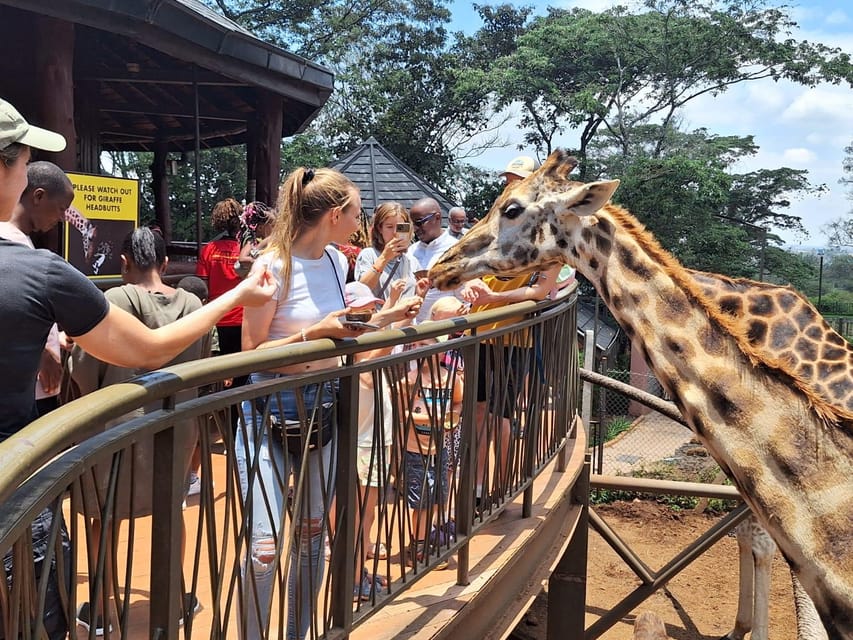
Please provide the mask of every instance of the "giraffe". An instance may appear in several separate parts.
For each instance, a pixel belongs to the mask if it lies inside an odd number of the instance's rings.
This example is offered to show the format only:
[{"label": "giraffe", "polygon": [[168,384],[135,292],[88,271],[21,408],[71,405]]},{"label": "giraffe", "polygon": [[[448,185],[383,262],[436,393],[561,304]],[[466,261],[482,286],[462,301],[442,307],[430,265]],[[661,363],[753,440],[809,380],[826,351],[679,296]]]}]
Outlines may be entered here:
[{"label": "giraffe", "polygon": [[[692,276],[625,209],[607,202],[619,184],[616,180],[582,184],[567,177],[576,160],[559,149],[532,175],[507,187],[484,219],[476,225],[434,265],[429,274],[434,286],[449,290],[468,279],[494,272],[508,276],[564,262],[588,278],[644,357],[701,442],[735,484],[780,549],[813,602],[830,638],[853,638],[853,491],[853,388],[848,370],[853,366],[853,346],[837,344],[823,332],[821,317],[796,293],[784,298],[777,292],[742,301],[746,321],[740,323],[714,303]],[[776,355],[774,346],[789,341],[798,328],[783,312],[790,304],[798,309],[793,316],[810,339]],[[794,367],[797,362],[813,366],[812,377]]]},{"label": "giraffe", "polygon": [[[738,604],[734,628],[720,640],[743,640],[748,632],[752,640],[767,640],[769,625],[769,602],[772,562],[777,550],[776,544],[753,514],[735,528],[739,552],[739,577]],[[811,600],[803,589],[796,575],[792,572],[792,583],[797,623],[797,640],[826,640],[827,636]]]},{"label": "giraffe", "polygon": [[634,630],[632,636],[632,640],[668,640],[665,624],[657,615],[649,611],[645,611],[638,616],[634,623]]},{"label": "giraffe", "polygon": [[82,238],[82,244],[84,257],[87,262],[91,261],[93,257],[95,246],[94,242],[97,235],[97,227],[78,210],[71,205],[65,212],[65,222],[71,225],[78,230]]}]

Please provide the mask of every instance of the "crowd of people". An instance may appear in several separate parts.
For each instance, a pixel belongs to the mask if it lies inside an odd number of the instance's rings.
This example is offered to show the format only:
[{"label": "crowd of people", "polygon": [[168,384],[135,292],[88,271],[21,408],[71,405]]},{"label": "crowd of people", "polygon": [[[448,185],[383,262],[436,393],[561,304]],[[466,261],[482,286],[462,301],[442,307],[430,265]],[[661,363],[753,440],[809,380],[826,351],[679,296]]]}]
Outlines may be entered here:
[{"label": "crowd of people", "polygon": [[[162,279],[168,263],[163,235],[143,225],[128,236],[121,251],[124,285],[103,293],[59,256],[32,248],[27,235],[56,226],[74,197],[70,182],[60,169],[48,162],[29,162],[31,148],[56,152],[66,145],[62,136],[31,125],[12,106],[0,99],[0,289],[8,302],[0,320],[3,364],[20,375],[0,381],[7,410],[0,417],[0,441],[13,436],[52,404],[37,404],[38,395],[55,394],[62,371],[58,344],[69,346],[71,375],[83,394],[160,366],[218,354],[257,350],[327,338],[352,338],[373,330],[452,317],[525,300],[542,300],[556,289],[558,269],[505,279],[498,274],[468,282],[454,292],[430,288],[427,271],[467,230],[468,216],[460,206],[445,212],[434,198],[422,198],[407,208],[399,202],[381,202],[366,220],[357,186],[335,169],[299,167],[284,179],[274,207],[255,201],[244,206],[232,197],[216,204],[211,215],[217,237],[202,248],[194,279],[175,289]],[[335,528],[330,510],[337,453],[336,381],[308,384],[233,406],[229,412],[234,447],[248,539],[242,572],[247,585],[241,604],[243,637],[260,638],[268,626],[287,504],[299,504],[291,516],[296,522],[287,580],[287,638],[304,638],[309,632],[325,565],[323,551]],[[423,561],[431,537],[437,530],[452,535],[447,508],[448,486],[458,462],[464,362],[453,349],[418,361],[397,380],[378,373],[360,375],[357,456],[359,534],[355,552],[359,558],[386,558],[390,550],[371,534],[376,512],[389,485],[396,485],[411,511],[408,548],[400,551],[411,566]],[[491,443],[498,475],[506,474],[513,433],[522,427],[510,419],[539,360],[536,336],[526,333],[509,342],[481,346],[477,375],[478,500],[486,497],[483,480]],[[341,367],[340,357],[253,373],[224,383],[235,386]],[[180,428],[187,479],[185,494],[198,490],[198,424]],[[66,624],[57,593],[49,594],[44,621],[50,637],[62,637]],[[357,565],[353,600],[366,600],[385,578]],[[150,513],[152,496],[134,494],[133,503],[122,506],[117,517],[128,518]],[[516,158],[503,174],[507,181],[524,178],[537,168],[533,158]],[[78,618],[84,626],[108,624],[109,614],[85,605]],[[150,468],[151,446],[138,446],[139,466]],[[101,494],[107,472],[91,477],[93,495]],[[51,526],[50,508],[39,519],[42,532]],[[395,440],[394,416],[402,420],[403,438]],[[360,355],[372,359],[392,351],[389,347]],[[493,371],[504,371],[507,379],[495,379]],[[189,615],[197,602],[182,605]]]}]

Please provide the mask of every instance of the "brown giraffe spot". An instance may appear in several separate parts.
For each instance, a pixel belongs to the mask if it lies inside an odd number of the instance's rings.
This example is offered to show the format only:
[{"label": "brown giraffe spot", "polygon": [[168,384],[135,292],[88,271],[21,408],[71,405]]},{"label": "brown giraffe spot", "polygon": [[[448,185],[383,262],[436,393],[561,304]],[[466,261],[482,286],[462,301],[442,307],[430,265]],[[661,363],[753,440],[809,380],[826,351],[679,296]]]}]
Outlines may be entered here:
[{"label": "brown giraffe spot", "polygon": [[596,245],[598,249],[602,254],[606,256],[610,255],[612,248],[612,241],[609,237],[602,233],[598,233],[596,236]]},{"label": "brown giraffe spot", "polygon": [[623,266],[644,281],[648,280],[652,278],[653,273],[649,266],[640,261],[632,250],[623,246],[619,246],[617,250],[619,259]]},{"label": "brown giraffe spot", "polygon": [[592,230],[588,227],[584,227],[581,232],[581,237],[583,241],[587,244],[591,244],[593,238],[593,234]]},{"label": "brown giraffe spot", "polygon": [[608,237],[612,237],[614,230],[613,225],[606,219],[600,218],[597,226],[600,231]]},{"label": "brown giraffe spot", "polygon": [[550,232],[552,236],[556,236],[560,234],[560,229],[554,224],[549,222],[549,226]]},{"label": "brown giraffe spot", "polygon": [[759,346],[763,344],[766,338],[768,330],[768,326],[766,322],[759,320],[753,320],[749,325],[747,333],[747,339],[751,344]]},{"label": "brown giraffe spot", "polygon": [[694,357],[695,352],[692,346],[689,342],[683,342],[671,337],[667,337],[664,341],[665,346],[674,354],[689,359]]},{"label": "brown giraffe spot", "polygon": [[806,379],[812,379],[814,376],[814,369],[813,365],[809,364],[802,363],[797,370],[797,373],[802,377]]},{"label": "brown giraffe spot", "polygon": [[798,333],[793,323],[787,320],[781,320],[772,325],[770,333],[770,345],[772,349],[778,350],[783,348],[789,344],[794,340]]},{"label": "brown giraffe spot", "polygon": [[853,390],[853,382],[846,376],[845,376],[834,382],[828,383],[829,390],[833,398],[842,398],[844,397]]},{"label": "brown giraffe spot", "polygon": [[779,305],[783,312],[788,313],[796,306],[799,301],[799,299],[796,295],[791,292],[783,292],[778,296],[777,301]]},{"label": "brown giraffe spot", "polygon": [[705,326],[700,329],[697,336],[700,344],[704,351],[710,355],[723,355],[724,351],[725,342],[720,332],[711,326]]},{"label": "brown giraffe spot", "polygon": [[740,423],[744,413],[738,403],[733,400],[728,391],[715,381],[708,386],[708,396],[712,406],[719,415],[722,422],[730,425]]},{"label": "brown giraffe spot", "polygon": [[594,257],[589,257],[591,258],[587,261],[589,265],[592,270],[597,271],[599,267],[599,263],[597,259]]},{"label": "brown giraffe spot", "polygon": [[689,317],[690,307],[686,298],[680,290],[670,290],[661,294],[658,300],[658,312],[661,317],[678,324],[684,324]]},{"label": "brown giraffe spot", "polygon": [[800,337],[795,344],[795,349],[801,360],[812,362],[816,361],[818,357],[818,344],[804,337]]},{"label": "brown giraffe spot", "polygon": [[817,372],[819,377],[823,380],[833,377],[837,374],[842,372],[846,372],[847,368],[845,363],[833,363],[819,362],[817,365]]},{"label": "brown giraffe spot", "polygon": [[[732,316],[739,316],[743,310],[743,301],[740,296],[731,295],[729,296],[725,296],[720,299],[720,309],[722,312]],[[709,297],[713,295],[709,293]]]},{"label": "brown giraffe spot", "polygon": [[822,341],[824,334],[824,332],[822,328],[818,326],[811,326],[805,330],[805,335],[813,340]]},{"label": "brown giraffe spot", "polygon": [[794,320],[801,331],[805,330],[813,325],[816,318],[816,314],[810,307],[805,304],[801,304],[800,306],[793,315]]},{"label": "brown giraffe spot", "polygon": [[847,350],[839,347],[824,343],[822,351],[822,359],[831,361],[842,360],[847,354]]},{"label": "brown giraffe spot", "polygon": [[[566,249],[568,246],[568,242],[565,237],[561,236],[556,240],[556,245],[562,249]],[[574,248],[573,251],[574,253]]]},{"label": "brown giraffe spot", "polygon": [[[819,524],[814,529],[813,534],[816,539],[816,547],[822,555],[839,560],[846,560],[849,556],[850,550],[853,546],[853,529],[848,522],[844,522],[835,512],[818,519]],[[849,513],[850,509],[841,507],[839,513]]]},{"label": "brown giraffe spot", "polygon": [[762,293],[749,297],[749,314],[756,316],[770,316],[774,314],[774,307],[775,307],[773,299],[770,295]]},{"label": "brown giraffe spot", "polygon": [[833,331],[827,333],[828,334],[826,338],[828,342],[829,342],[842,347],[846,347],[847,343],[843,337]]}]

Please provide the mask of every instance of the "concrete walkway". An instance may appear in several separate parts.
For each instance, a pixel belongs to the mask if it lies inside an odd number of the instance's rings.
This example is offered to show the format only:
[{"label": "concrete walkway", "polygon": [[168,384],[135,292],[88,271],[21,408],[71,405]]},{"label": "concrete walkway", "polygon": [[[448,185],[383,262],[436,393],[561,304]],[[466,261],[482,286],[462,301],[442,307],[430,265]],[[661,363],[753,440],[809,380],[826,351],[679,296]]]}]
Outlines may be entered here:
[{"label": "concrete walkway", "polygon": [[691,440],[693,434],[689,429],[655,411],[636,418],[630,429],[605,445],[603,457],[603,474],[609,475],[628,474],[635,468],[645,463],[655,462],[672,457],[679,447]]}]

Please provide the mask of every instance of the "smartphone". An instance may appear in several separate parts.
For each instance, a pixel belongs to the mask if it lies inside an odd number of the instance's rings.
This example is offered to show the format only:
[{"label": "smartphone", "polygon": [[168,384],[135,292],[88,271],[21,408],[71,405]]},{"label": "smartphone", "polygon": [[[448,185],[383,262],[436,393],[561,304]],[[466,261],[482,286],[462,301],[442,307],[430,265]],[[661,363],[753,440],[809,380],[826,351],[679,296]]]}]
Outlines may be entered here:
[{"label": "smartphone", "polygon": [[396,223],[396,234],[397,238],[408,241],[410,239],[411,229],[411,224],[407,222]]},{"label": "smartphone", "polygon": [[377,330],[381,328],[379,326],[371,323],[359,321],[345,320],[342,323],[345,328],[352,329],[358,329]]}]

